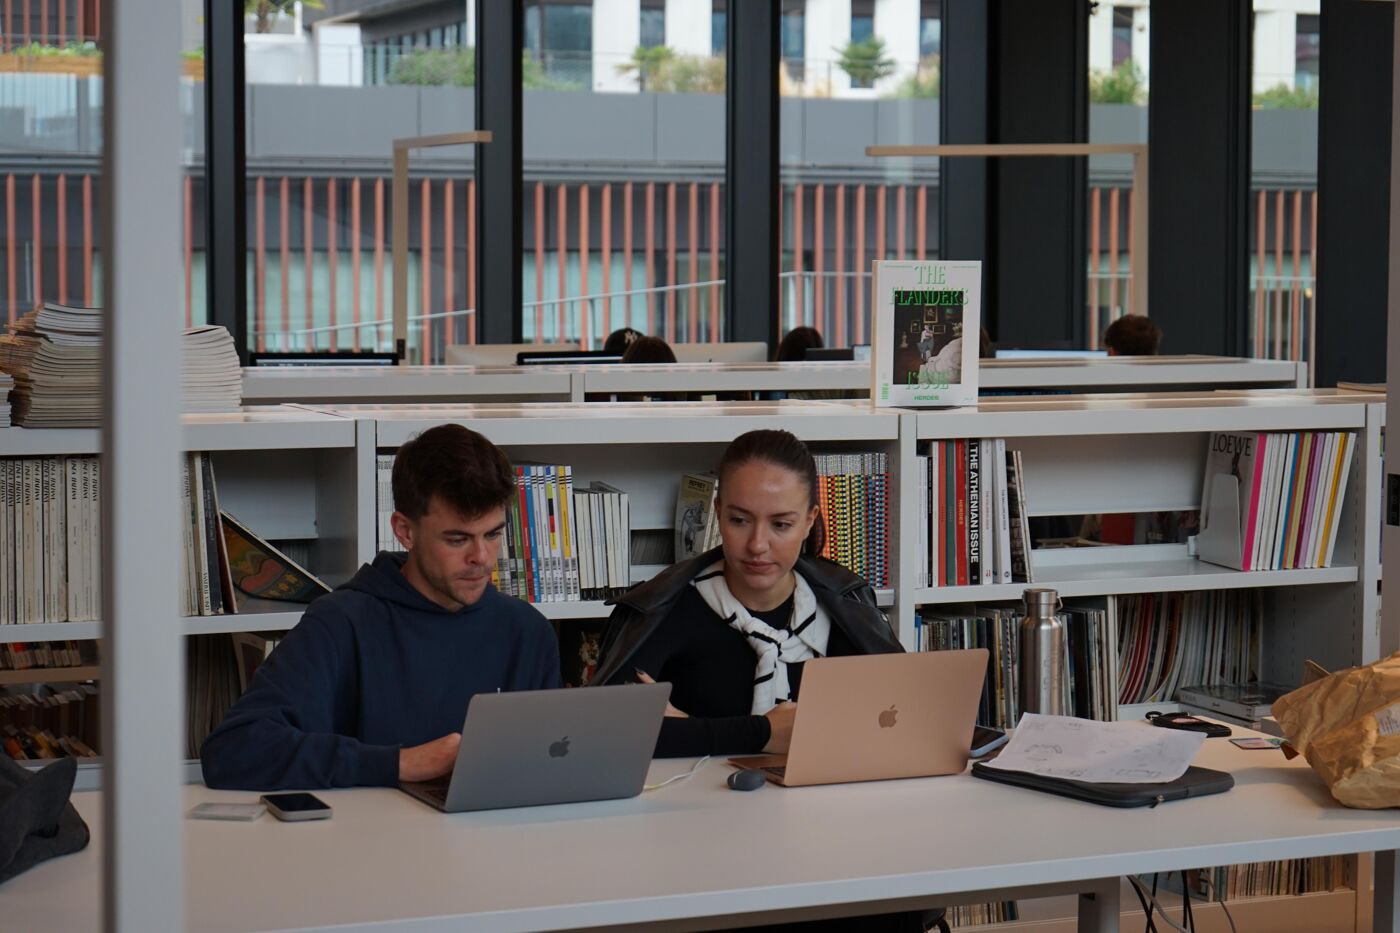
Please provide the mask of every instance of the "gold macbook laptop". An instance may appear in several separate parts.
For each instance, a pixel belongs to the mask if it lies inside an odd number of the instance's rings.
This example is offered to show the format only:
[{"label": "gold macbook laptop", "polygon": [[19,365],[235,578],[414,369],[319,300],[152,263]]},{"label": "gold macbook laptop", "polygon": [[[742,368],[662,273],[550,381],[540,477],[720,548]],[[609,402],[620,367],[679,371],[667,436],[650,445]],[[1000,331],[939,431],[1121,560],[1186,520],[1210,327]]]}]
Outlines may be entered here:
[{"label": "gold macbook laptop", "polygon": [[762,769],[770,781],[786,787],[928,776],[958,773],[965,768],[987,668],[988,650],[972,649],[814,659],[805,663],[789,753],[729,759],[732,766]]}]

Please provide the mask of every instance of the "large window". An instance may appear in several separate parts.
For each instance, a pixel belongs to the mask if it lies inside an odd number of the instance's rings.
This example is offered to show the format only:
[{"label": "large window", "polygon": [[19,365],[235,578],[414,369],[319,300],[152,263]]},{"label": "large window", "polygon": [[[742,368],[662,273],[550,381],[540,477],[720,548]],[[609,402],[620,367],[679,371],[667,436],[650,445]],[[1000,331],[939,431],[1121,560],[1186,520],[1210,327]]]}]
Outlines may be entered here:
[{"label": "large window", "polygon": [[[525,340],[599,347],[611,331],[627,326],[674,343],[719,340],[723,335],[724,265],[725,5],[708,0],[631,1],[596,0],[590,4],[532,4],[526,7],[527,59],[540,62],[539,73],[526,68],[523,92],[524,127],[522,228],[523,288],[522,329]],[[586,55],[588,82],[562,79],[550,66],[567,55]]]},{"label": "large window", "polygon": [[665,5],[664,0],[642,0],[640,7],[640,31],[639,46],[643,48],[653,48],[665,45]]},{"label": "large window", "polygon": [[[393,5],[362,3],[364,15],[353,19],[293,4],[290,11],[248,17],[245,35],[247,92],[248,306],[250,350],[268,352],[295,350],[392,350],[393,254],[392,140],[474,129],[475,42],[472,6],[464,0],[449,4]],[[476,284],[475,241],[477,195],[471,149],[455,147],[415,151],[410,159],[407,282],[410,360],[441,361],[447,345],[474,340]]]},{"label": "large window", "polygon": [[[1150,5],[1144,0],[1129,5],[1097,5],[1089,17],[1089,142],[1147,144],[1148,62]],[[1136,285],[1130,271],[1137,246],[1130,235],[1137,192],[1132,188],[1133,157],[1111,154],[1089,158],[1089,172],[1085,328],[1089,348],[1099,348],[1105,328],[1133,306]]]},{"label": "large window", "polygon": [[1255,0],[1253,22],[1252,188],[1250,210],[1251,293],[1248,314],[1248,346],[1255,357],[1311,360],[1317,309],[1314,272],[1316,259],[1318,86],[1320,0],[1285,5],[1272,0]]},{"label": "large window", "polygon": [[832,4],[784,0],[782,27],[780,169],[782,187],[780,301],[780,330],[813,325],[830,347],[863,344],[870,341],[869,275],[874,259],[936,258],[939,210],[936,159],[877,159],[865,156],[865,147],[878,144],[933,144],[938,142],[940,4],[851,3],[849,16]]},{"label": "large window", "polygon": [[535,67],[527,80],[546,86],[574,89],[586,89],[592,87],[593,71],[593,9],[590,3],[531,0],[524,8],[524,43],[528,59]]},{"label": "large window", "polygon": [[[99,32],[102,16],[112,14],[112,4],[97,0],[77,4],[46,0],[4,5],[0,18],[0,150],[7,162],[0,176],[0,332],[46,300],[94,306],[101,300],[103,266],[100,222],[103,76]],[[202,218],[203,181],[199,161],[203,130],[198,103],[202,90],[198,5],[185,1],[171,11],[180,18],[185,52],[181,90],[188,148],[184,197],[186,239],[184,253],[185,300],[178,312],[182,321],[200,322],[205,318],[202,257],[197,230]]]}]

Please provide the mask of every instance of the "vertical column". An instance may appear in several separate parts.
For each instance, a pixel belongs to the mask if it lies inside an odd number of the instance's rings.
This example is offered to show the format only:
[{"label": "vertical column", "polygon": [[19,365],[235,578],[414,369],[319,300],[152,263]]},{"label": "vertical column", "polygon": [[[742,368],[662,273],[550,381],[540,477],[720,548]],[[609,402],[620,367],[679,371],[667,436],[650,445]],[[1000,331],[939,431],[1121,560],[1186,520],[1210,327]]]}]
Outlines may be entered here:
[{"label": "vertical column", "polygon": [[729,5],[727,36],[728,55],[726,156],[727,244],[726,339],[733,341],[764,341],[775,348],[778,340],[778,276],[779,272],[778,233],[779,184],[778,179],[778,82],[779,0],[750,0]]},{"label": "vertical column", "polygon": [[[990,168],[994,203],[992,236],[994,264],[986,270],[986,279],[996,279],[986,317],[999,336],[1028,345],[1048,345],[1067,339],[1085,345],[1087,161],[1084,157],[995,159]],[[1087,71],[1088,5],[1079,0],[1002,0],[995,6],[991,44],[995,91],[991,98],[991,128],[997,143],[1075,143],[1088,141]]]},{"label": "vertical column", "polygon": [[[947,144],[983,144],[991,142],[989,123],[990,64],[990,12],[984,0],[943,0],[942,85],[945,89],[940,105],[940,141]],[[944,259],[991,260],[988,232],[989,189],[987,160],[979,158],[941,159],[939,233],[940,254]],[[986,281],[983,302],[985,319],[993,297],[994,282]],[[988,322],[994,338],[999,333]]]},{"label": "vertical column", "polygon": [[694,56],[709,58],[712,50],[711,28],[713,3],[709,0],[667,0],[665,11],[665,44],[679,55]]},{"label": "vertical column", "polygon": [[810,87],[829,87],[832,96],[840,96],[840,92],[851,89],[850,77],[837,65],[839,51],[849,43],[851,38],[851,0],[807,0],[804,13],[804,29],[805,83]]},{"label": "vertical column", "polygon": [[902,81],[917,71],[920,57],[920,0],[875,0],[874,11],[874,34],[884,41],[886,55],[896,63],[894,73],[876,83],[876,92],[882,95],[894,92]]},{"label": "vertical column", "polygon": [[1250,119],[1251,107],[1250,0],[1177,0],[1154,6],[1151,36],[1149,227],[1150,238],[1148,300],[1149,314],[1162,326],[1166,353],[1243,354],[1248,288],[1248,200],[1250,180]]},{"label": "vertical column", "polygon": [[592,63],[593,91],[634,92],[639,89],[637,74],[619,72],[617,66],[629,61],[640,41],[640,0],[594,0],[592,7],[593,26],[592,35]]},{"label": "vertical column", "polygon": [[477,343],[521,343],[522,271],[522,154],[521,89],[523,22],[522,3],[481,3],[476,8],[477,70],[475,105],[479,129],[493,132],[492,143],[477,148],[476,159],[479,201],[477,248],[478,290]]},{"label": "vertical column", "polygon": [[1363,0],[1327,0],[1321,12],[1318,136],[1318,239],[1315,368],[1317,386],[1330,387],[1340,380],[1379,382],[1385,372],[1386,316],[1382,296],[1395,286],[1389,259],[1397,241],[1390,230],[1396,215],[1391,205],[1398,179],[1392,174],[1394,117],[1392,103],[1400,98],[1389,84],[1376,76],[1391,74],[1396,57],[1393,43],[1394,5]]},{"label": "vertical column", "polygon": [[104,929],[118,933],[185,928],[181,767],[185,703],[176,575],[169,570],[179,564],[177,506],[181,367],[179,338],[181,218],[180,20],[163,0],[123,0],[120,12],[103,18],[104,75],[102,216],[104,252],[103,296],[102,575],[102,659],[104,784],[102,850]]},{"label": "vertical column", "polygon": [[206,61],[205,108],[206,243],[205,248],[209,323],[223,325],[233,337],[241,359],[246,364],[248,351],[246,250],[247,232],[245,123],[244,13],[242,5],[205,0],[204,11]]}]

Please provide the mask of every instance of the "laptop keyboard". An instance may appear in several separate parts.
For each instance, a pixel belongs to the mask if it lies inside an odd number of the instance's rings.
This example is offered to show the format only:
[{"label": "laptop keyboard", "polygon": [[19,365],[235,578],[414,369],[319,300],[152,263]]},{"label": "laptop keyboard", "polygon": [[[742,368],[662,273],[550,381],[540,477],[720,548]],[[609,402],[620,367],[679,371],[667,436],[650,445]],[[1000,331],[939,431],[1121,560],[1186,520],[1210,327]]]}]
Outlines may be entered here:
[{"label": "laptop keyboard", "polygon": [[423,785],[421,789],[423,794],[432,799],[445,804],[449,788],[449,783],[435,783]]}]

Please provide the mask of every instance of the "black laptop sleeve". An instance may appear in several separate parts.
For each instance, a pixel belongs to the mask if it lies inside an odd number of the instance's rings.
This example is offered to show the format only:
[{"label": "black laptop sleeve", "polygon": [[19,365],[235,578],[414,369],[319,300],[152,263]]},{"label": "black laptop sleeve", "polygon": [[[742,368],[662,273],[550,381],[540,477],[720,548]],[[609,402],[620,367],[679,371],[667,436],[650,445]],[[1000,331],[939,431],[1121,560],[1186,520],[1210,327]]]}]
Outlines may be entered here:
[{"label": "black laptop sleeve", "polygon": [[1225,792],[1234,786],[1233,777],[1228,773],[1192,766],[1180,777],[1171,782],[1134,784],[1091,783],[989,767],[981,761],[973,763],[972,774],[980,778],[1068,797],[1106,806],[1125,808],[1156,805],[1162,802]]}]

